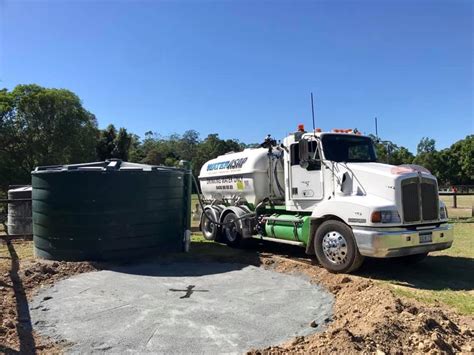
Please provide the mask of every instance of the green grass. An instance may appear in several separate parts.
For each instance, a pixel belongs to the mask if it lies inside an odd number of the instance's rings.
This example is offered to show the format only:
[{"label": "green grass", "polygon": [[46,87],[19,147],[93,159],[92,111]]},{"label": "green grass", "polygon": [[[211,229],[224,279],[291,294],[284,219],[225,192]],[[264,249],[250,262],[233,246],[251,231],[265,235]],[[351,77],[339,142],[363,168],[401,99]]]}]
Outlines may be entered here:
[{"label": "green grass", "polygon": [[413,291],[398,287],[399,288],[394,288],[394,291],[398,296],[416,299],[418,301],[428,304],[435,304],[439,302],[447,305],[455,309],[462,314],[470,315],[474,314],[474,308],[473,295],[466,292],[454,292],[448,289],[439,291],[435,293],[433,292],[413,292]]},{"label": "green grass", "polygon": [[453,196],[440,196],[440,199],[447,205],[449,218],[454,219],[474,217],[472,214],[472,207],[474,204],[474,196],[457,196],[457,208],[453,208]]},{"label": "green grass", "polygon": [[[453,223],[454,231],[454,241],[452,247],[449,249],[433,253],[432,254],[433,256],[446,255],[454,257],[464,257],[472,259],[472,262],[474,262],[474,221],[470,221],[466,222],[461,222]],[[474,280],[474,275],[473,276],[473,282]]]}]

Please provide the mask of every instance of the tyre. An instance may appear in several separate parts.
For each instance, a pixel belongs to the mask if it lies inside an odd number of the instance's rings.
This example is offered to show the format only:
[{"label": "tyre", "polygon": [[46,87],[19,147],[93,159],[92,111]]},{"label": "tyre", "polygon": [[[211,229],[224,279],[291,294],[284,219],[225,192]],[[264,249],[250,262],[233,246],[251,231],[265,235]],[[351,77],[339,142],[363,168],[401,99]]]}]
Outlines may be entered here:
[{"label": "tyre", "polygon": [[238,217],[237,217],[235,213],[231,212],[224,217],[223,224],[224,224],[223,229],[223,237],[225,241],[229,246],[234,247],[238,247],[241,243],[242,239],[242,235],[236,221]]},{"label": "tyre", "polygon": [[420,253],[422,254],[407,255],[409,256],[400,257],[399,260],[400,261],[405,264],[416,264],[422,262],[428,255],[428,253]]},{"label": "tyre", "polygon": [[364,257],[360,254],[351,228],[342,222],[334,220],[329,220],[322,223],[316,231],[314,242],[315,253],[321,265],[331,272],[336,273],[349,273],[358,269],[363,263]]},{"label": "tyre", "polygon": [[[211,222],[210,218],[211,219],[215,221],[218,221],[216,212],[211,208],[207,208],[201,215],[200,227],[204,238],[207,240],[213,240],[217,241],[219,238],[219,226],[218,226]],[[205,213],[206,213],[208,217],[206,217]]]}]

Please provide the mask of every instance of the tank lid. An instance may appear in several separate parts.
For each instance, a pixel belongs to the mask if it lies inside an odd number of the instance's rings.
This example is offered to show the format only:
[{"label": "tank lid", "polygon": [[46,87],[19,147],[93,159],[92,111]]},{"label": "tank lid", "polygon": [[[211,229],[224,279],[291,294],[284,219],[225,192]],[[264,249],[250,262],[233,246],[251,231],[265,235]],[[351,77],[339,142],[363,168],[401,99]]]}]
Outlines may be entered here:
[{"label": "tank lid", "polygon": [[99,162],[84,163],[76,164],[62,165],[40,166],[36,167],[32,174],[50,172],[79,171],[159,171],[157,170],[166,171],[179,171],[184,169],[179,168],[142,164],[126,162],[119,159],[110,159],[105,161]]}]

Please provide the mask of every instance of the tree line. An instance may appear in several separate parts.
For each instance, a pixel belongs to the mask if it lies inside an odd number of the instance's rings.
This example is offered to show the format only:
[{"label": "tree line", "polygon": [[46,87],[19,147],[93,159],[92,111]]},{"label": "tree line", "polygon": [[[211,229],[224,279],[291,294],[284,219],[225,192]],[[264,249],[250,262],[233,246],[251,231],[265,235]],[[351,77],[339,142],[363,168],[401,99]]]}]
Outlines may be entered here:
[{"label": "tree line", "polygon": [[378,160],[385,163],[394,165],[411,164],[420,165],[428,169],[431,173],[437,177],[440,186],[464,185],[474,185],[474,135],[467,135],[464,139],[457,141],[448,148],[437,150],[435,144],[435,139],[424,137],[418,142],[416,155],[412,154],[408,149],[402,146],[398,146],[392,142],[388,141],[383,142],[373,136]]},{"label": "tree line", "polygon": [[[66,89],[53,89],[32,85],[19,85],[10,91],[6,89],[0,90],[0,188],[4,189],[10,184],[30,184],[30,172],[37,166],[67,164],[104,160],[114,158],[146,164],[176,166],[180,160],[192,161],[193,173],[196,177],[204,162],[217,156],[232,151],[238,151],[256,144],[245,144],[235,139],[222,139],[216,134],[210,134],[201,140],[199,133],[194,130],[189,130],[181,134],[162,136],[152,131],[146,132],[143,139],[136,135],[128,132],[126,128],[117,128],[111,125],[104,129],[99,129],[95,115],[84,108],[78,96]],[[441,185],[456,184],[474,184],[474,135],[469,135],[448,148],[437,151],[434,140],[426,137],[420,141],[415,155],[405,148],[388,141],[381,141],[373,136],[379,161],[395,165],[404,164],[418,164],[424,166],[437,176]]]}]

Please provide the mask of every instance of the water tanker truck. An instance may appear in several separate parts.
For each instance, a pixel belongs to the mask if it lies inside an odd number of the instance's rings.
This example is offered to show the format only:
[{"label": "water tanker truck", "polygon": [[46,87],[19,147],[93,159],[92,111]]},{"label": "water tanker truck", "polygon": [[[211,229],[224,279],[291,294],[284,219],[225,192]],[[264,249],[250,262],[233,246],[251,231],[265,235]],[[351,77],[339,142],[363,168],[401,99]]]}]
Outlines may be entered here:
[{"label": "water tanker truck", "polygon": [[439,200],[437,180],[429,171],[419,166],[396,166],[377,163],[373,140],[357,131],[336,129],[329,132],[314,131],[307,133],[301,124],[295,133],[288,135],[280,145],[269,135],[259,147],[222,155],[205,163],[200,172],[199,178],[203,199],[200,227],[206,239],[226,242],[229,246],[237,246],[249,238],[254,238],[304,247],[307,254],[315,256],[321,265],[332,272],[349,273],[360,267],[365,257],[386,258],[403,258],[408,262],[419,262],[430,252],[449,248],[453,241],[452,227],[447,223],[447,211],[444,203]]}]

